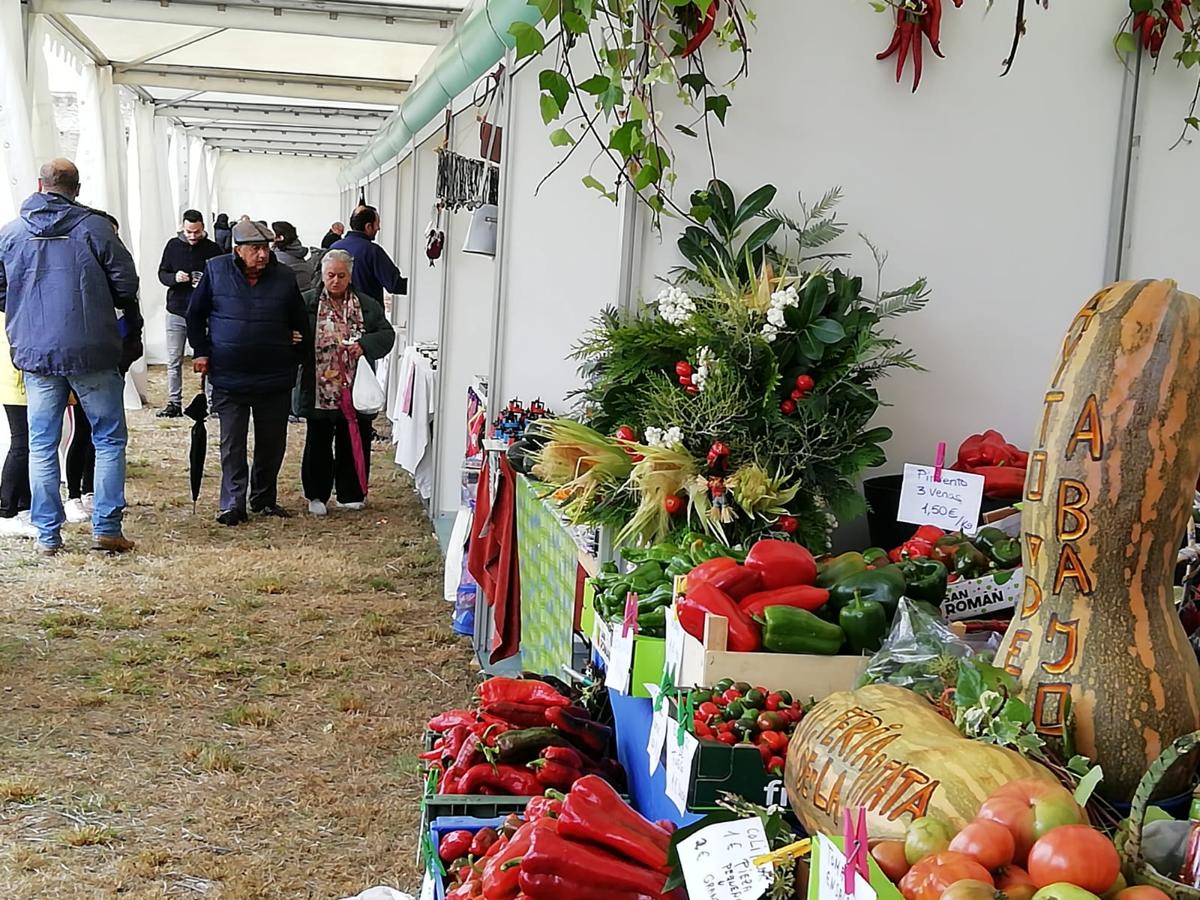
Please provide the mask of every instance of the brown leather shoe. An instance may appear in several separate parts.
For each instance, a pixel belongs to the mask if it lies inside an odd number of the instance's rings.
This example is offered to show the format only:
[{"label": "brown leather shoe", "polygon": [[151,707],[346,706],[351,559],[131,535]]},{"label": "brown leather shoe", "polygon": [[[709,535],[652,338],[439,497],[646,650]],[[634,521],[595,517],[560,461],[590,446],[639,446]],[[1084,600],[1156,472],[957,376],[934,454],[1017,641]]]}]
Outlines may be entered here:
[{"label": "brown leather shoe", "polygon": [[125,553],[131,551],[135,548],[135,542],[121,535],[115,536],[94,536],[92,542],[91,549],[97,551],[113,553]]}]

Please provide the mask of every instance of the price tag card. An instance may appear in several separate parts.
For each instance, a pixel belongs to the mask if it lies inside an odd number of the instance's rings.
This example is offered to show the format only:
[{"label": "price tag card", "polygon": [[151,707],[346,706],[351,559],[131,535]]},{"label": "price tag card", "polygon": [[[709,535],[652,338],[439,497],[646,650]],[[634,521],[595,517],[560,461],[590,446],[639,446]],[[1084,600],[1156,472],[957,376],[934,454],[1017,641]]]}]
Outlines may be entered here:
[{"label": "price tag card", "polygon": [[[666,795],[681,813],[686,811],[688,793],[691,782],[693,760],[699,746],[698,740],[689,732],[684,732],[682,744],[674,738],[667,739],[666,778]],[[668,734],[674,734],[679,724],[666,716]]]},{"label": "price tag card", "polygon": [[677,612],[673,604],[667,611],[666,621],[664,659],[665,669],[672,674],[672,682],[677,684],[684,656],[684,632],[678,618]]},{"label": "price tag card", "polygon": [[606,674],[606,684],[609,688],[622,694],[628,694],[630,690],[630,679],[633,659],[635,635],[631,632],[623,635],[623,625],[619,623],[612,627],[608,666]]},{"label": "price tag card", "polygon": [[689,898],[699,900],[756,900],[765,894],[773,880],[771,865],[755,866],[751,860],[770,851],[770,845],[761,819],[754,817],[705,827],[679,842],[678,851]]},{"label": "price tag card", "polygon": [[665,708],[652,713],[652,721],[647,746],[647,752],[649,760],[649,773],[652,775],[656,773],[662,762],[663,752],[666,744],[671,720]]},{"label": "price tag card", "polygon": [[866,878],[859,876],[854,879],[854,893],[847,893],[845,889],[845,871],[847,864],[847,859],[843,852],[824,835],[816,835],[818,862],[816,892],[817,900],[876,900],[876,893]]},{"label": "price tag card", "polygon": [[931,525],[972,536],[977,532],[985,478],[979,475],[942,469],[940,482],[934,479],[934,468],[905,463],[897,520],[915,525]]}]

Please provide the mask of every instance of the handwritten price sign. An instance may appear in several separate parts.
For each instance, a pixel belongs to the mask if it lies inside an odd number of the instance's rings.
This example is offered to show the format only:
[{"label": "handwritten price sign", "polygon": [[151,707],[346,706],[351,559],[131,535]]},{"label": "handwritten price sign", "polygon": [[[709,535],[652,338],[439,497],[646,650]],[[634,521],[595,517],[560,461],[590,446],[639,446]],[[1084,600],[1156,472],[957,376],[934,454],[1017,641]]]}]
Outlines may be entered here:
[{"label": "handwritten price sign", "polygon": [[905,464],[903,481],[897,520],[912,524],[937,526],[949,531],[960,531],[970,537],[977,532],[985,478],[979,475],[942,469],[940,482],[934,478],[934,467]]},{"label": "handwritten price sign", "polygon": [[763,896],[772,883],[772,869],[771,865],[755,866],[751,860],[770,851],[770,846],[761,820],[756,817],[709,826],[680,841],[678,851],[689,897],[693,900],[755,900]]}]

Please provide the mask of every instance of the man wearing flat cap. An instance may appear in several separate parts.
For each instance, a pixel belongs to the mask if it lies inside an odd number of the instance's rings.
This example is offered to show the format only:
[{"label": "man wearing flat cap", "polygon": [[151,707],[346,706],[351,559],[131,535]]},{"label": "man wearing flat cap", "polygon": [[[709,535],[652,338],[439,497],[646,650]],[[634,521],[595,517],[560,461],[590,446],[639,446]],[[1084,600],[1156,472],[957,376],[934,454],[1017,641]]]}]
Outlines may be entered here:
[{"label": "man wearing flat cap", "polygon": [[[292,270],[276,261],[270,249],[275,235],[263,222],[241,221],[232,230],[233,254],[211,258],[191,298],[187,312],[188,339],[194,349],[194,369],[211,381],[213,409],[219,417],[222,476],[219,523],[233,527],[247,520],[247,510],[260,515],[287,518],[290,514],[277,503],[277,479],[285,454],[291,391],[307,339],[308,316]],[[252,468],[246,460],[250,420],[254,422],[254,447]]]}]

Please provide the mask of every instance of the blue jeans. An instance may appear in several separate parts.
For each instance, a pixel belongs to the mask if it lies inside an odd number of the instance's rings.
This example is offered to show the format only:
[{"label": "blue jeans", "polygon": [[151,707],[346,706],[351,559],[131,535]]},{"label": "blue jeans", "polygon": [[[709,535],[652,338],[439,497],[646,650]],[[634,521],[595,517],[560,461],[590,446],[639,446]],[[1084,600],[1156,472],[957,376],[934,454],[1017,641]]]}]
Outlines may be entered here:
[{"label": "blue jeans", "polygon": [[26,373],[25,380],[28,402],[29,430],[29,459],[32,523],[38,530],[40,544],[56,547],[62,544],[60,532],[65,516],[60,490],[61,478],[58,451],[69,391],[74,391],[92,428],[92,439],[96,452],[94,490],[93,535],[98,536],[121,536],[125,494],[127,429],[123,399],[124,381],[116,369],[65,376],[55,376]]}]

